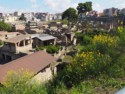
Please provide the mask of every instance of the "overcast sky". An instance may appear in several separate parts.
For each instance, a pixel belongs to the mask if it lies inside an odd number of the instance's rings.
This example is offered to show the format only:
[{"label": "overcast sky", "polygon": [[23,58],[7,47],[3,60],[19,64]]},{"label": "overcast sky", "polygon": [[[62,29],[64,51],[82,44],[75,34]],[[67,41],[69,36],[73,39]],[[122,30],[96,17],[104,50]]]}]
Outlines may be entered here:
[{"label": "overcast sky", "polygon": [[125,0],[0,0],[0,12],[12,12],[16,11],[29,12],[42,12],[57,13],[63,12],[64,10],[70,7],[72,7],[76,8],[78,4],[78,3],[82,2],[91,1],[93,4],[93,9],[99,11],[100,13],[103,9],[108,8],[114,7],[118,8],[122,9],[120,8],[125,8]]}]

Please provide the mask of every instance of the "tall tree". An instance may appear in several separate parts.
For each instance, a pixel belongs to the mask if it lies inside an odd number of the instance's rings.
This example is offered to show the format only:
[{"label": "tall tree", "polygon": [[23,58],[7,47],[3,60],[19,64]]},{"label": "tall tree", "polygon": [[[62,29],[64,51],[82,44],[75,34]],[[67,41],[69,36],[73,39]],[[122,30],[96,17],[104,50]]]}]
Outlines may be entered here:
[{"label": "tall tree", "polygon": [[82,17],[82,20],[84,15],[86,17],[87,12],[91,11],[92,9],[92,2],[87,2],[83,3],[79,3],[77,7],[78,13],[81,19]]},{"label": "tall tree", "polygon": [[72,23],[76,22],[78,18],[78,16],[77,11],[73,8],[69,8],[63,12],[62,17],[63,21],[64,19],[68,20],[69,24],[71,22]]}]

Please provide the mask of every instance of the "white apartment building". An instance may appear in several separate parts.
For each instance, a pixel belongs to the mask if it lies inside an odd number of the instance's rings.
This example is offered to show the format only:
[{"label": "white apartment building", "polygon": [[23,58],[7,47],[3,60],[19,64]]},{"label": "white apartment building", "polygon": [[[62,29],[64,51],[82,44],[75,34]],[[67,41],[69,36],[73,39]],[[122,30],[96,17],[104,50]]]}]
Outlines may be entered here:
[{"label": "white apartment building", "polygon": [[13,23],[18,20],[18,17],[14,16],[9,16],[11,15],[8,16],[4,16],[3,18],[4,22],[9,23]]}]

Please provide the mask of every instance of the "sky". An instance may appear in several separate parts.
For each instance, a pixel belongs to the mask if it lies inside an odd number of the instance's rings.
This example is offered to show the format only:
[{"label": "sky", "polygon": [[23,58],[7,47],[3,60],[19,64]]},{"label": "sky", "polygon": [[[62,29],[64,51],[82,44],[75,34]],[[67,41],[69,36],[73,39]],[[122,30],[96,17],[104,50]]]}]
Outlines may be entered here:
[{"label": "sky", "polygon": [[[22,12],[43,12],[56,13],[60,13],[67,9],[67,8],[71,7],[76,8],[78,4],[79,3],[89,1],[87,0],[0,0],[0,12],[6,12],[4,13],[9,12],[19,11]],[[96,11],[102,12],[103,10],[104,9],[114,7],[121,9],[121,8],[125,8],[125,0],[88,0],[91,1],[93,6],[92,5],[93,9],[94,10],[98,10]]]}]

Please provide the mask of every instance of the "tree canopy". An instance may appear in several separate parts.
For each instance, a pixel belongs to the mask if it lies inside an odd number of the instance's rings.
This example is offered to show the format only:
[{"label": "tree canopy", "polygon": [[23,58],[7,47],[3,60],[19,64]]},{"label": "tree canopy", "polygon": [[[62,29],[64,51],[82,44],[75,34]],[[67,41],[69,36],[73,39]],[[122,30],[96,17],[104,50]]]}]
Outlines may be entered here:
[{"label": "tree canopy", "polygon": [[79,3],[77,7],[78,12],[79,13],[77,14],[84,13],[88,12],[92,10],[92,2],[87,2],[83,3]]},{"label": "tree canopy", "polygon": [[23,20],[26,21],[26,18],[23,13],[20,18],[19,19],[19,20]]},{"label": "tree canopy", "polygon": [[11,31],[12,27],[8,24],[4,22],[0,21],[0,31]]},{"label": "tree canopy", "polygon": [[73,8],[69,8],[63,12],[62,19],[64,20],[65,19],[69,21],[70,22],[76,21],[78,19],[78,15],[76,10]]}]

